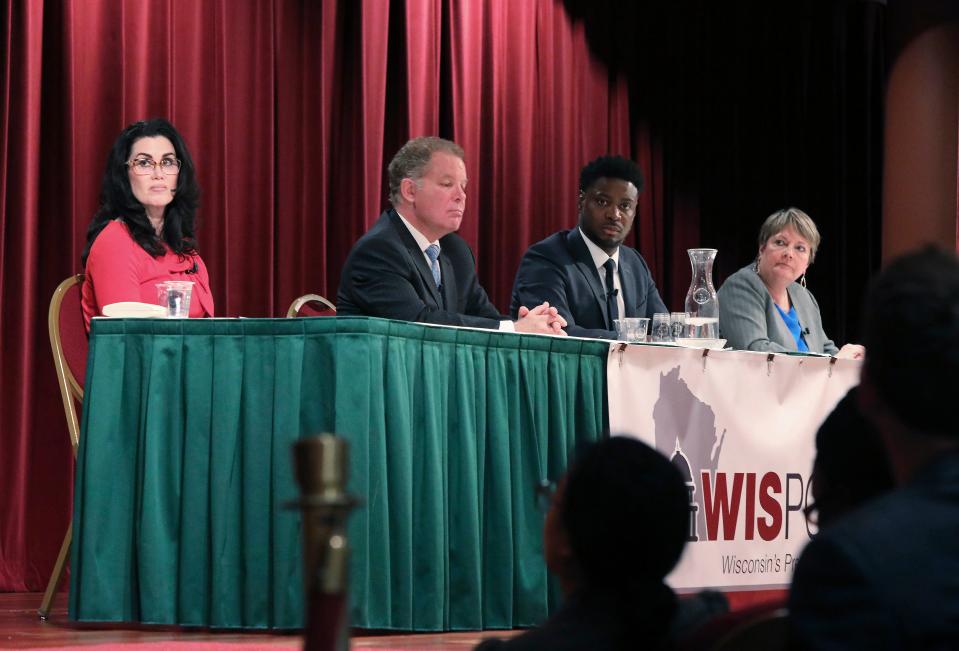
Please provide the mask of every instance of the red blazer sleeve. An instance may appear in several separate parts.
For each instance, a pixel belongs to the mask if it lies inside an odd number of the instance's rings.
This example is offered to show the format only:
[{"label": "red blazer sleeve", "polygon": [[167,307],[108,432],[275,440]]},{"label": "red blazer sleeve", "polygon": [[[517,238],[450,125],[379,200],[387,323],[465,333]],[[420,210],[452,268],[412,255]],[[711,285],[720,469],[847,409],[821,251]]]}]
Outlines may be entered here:
[{"label": "red blazer sleeve", "polygon": [[91,316],[101,315],[103,306],[124,301],[141,301],[140,278],[140,257],[148,255],[131,237],[125,225],[117,221],[111,221],[99,234],[93,244],[86,262],[86,274],[92,288],[95,301],[95,312]]},{"label": "red blazer sleeve", "polygon": [[196,318],[214,315],[214,303],[210,288],[207,268],[200,256],[196,254],[181,256],[169,250],[162,256],[154,258],[133,239],[125,225],[117,220],[108,224],[95,239],[86,262],[86,277],[82,292],[83,310],[88,329],[91,318],[102,314],[103,307],[114,303],[126,301],[156,303],[156,283],[166,280],[185,280],[194,282],[193,295],[190,308],[190,317]]}]

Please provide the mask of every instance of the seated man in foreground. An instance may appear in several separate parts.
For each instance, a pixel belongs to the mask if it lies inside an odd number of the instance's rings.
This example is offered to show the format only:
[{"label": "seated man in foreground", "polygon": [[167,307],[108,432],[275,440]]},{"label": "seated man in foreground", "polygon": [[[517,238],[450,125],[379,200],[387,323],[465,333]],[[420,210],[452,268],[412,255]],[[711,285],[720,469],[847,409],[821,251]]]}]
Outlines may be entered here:
[{"label": "seated man in foreground", "polygon": [[558,232],[530,247],[522,259],[513,286],[511,312],[516,315],[521,306],[546,302],[555,307],[568,324],[565,332],[575,336],[617,339],[613,320],[622,317],[651,317],[655,313],[668,312],[652,279],[648,266],[638,251],[622,244],[631,230],[636,213],[638,195],[643,186],[642,172],[634,162],[620,157],[604,156],[593,161],[581,169],[578,200],[579,228]]},{"label": "seated man in foreground", "polygon": [[679,471],[664,455],[636,439],[616,436],[590,445],[574,459],[569,471],[556,488],[544,526],[544,550],[548,569],[558,578],[566,602],[543,626],[506,641],[491,639],[480,644],[476,651],[590,650],[603,651],[667,648],[671,622],[677,609],[677,598],[663,580],[679,560],[686,541],[689,512],[688,493]]},{"label": "seated man in foreground", "polygon": [[959,261],[953,252],[928,249],[895,260],[876,278],[867,294],[864,313],[866,355],[857,396],[863,411],[875,424],[890,462],[897,488],[825,527],[801,554],[790,593],[791,632],[795,649],[959,649],[959,433],[951,407],[959,365]]},{"label": "seated man in foreground", "polygon": [[360,315],[439,324],[554,334],[563,334],[564,320],[547,304],[519,309],[515,323],[499,314],[478,282],[473,254],[465,241],[457,235],[465,211],[467,178],[463,150],[453,142],[435,137],[420,137],[407,142],[389,163],[388,172],[392,208],[381,215],[377,222],[353,247],[344,266],[337,298],[337,314],[343,316]]}]

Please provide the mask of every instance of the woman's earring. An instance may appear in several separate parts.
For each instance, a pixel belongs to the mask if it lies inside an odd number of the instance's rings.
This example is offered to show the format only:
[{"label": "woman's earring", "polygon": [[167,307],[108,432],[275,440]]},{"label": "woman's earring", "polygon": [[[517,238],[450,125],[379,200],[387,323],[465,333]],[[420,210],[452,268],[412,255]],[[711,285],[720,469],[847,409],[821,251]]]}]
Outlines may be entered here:
[{"label": "woman's earring", "polygon": [[806,288],[807,285],[806,280],[805,274],[803,273],[800,279],[800,283],[803,288]]}]

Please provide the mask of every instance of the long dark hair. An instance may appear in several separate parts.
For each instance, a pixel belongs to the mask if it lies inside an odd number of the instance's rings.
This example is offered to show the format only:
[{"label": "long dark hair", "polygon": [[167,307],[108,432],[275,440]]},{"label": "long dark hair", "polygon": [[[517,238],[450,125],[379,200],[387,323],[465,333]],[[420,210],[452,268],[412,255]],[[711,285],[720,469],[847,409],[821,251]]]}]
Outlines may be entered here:
[{"label": "long dark hair", "polygon": [[[194,164],[184,141],[172,124],[165,119],[157,118],[134,123],[124,129],[111,148],[101,186],[100,205],[88,228],[86,245],[80,259],[84,266],[94,240],[111,220],[120,219],[126,224],[133,238],[142,248],[155,257],[164,254],[164,242],[176,253],[183,256],[196,252],[195,215],[199,203],[200,191],[196,178]],[[174,198],[165,208],[162,234],[157,236],[144,207],[134,196],[129,180],[127,163],[134,143],[142,137],[164,136],[173,144],[176,156],[181,162]]]}]

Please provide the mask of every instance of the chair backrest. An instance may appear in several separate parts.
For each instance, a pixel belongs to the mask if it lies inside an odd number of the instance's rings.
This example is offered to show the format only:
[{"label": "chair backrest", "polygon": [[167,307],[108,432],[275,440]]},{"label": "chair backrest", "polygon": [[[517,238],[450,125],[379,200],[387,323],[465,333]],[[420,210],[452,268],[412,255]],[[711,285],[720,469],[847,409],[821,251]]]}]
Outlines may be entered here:
[{"label": "chair backrest", "polygon": [[82,403],[87,360],[88,340],[81,304],[81,288],[84,277],[82,273],[63,280],[56,289],[51,300],[48,315],[48,325],[53,356],[71,441],[75,455],[79,440],[79,421],[77,411],[77,403]]},{"label": "chair backrest", "polygon": [[335,305],[327,299],[317,294],[306,294],[295,299],[291,305],[287,313],[287,317],[308,316],[326,316],[335,315],[336,311]]},{"label": "chair backrest", "polygon": [[778,609],[774,611],[749,620],[732,630],[720,640],[713,648],[717,651],[778,651],[787,649],[787,638],[788,612],[784,609]]}]

